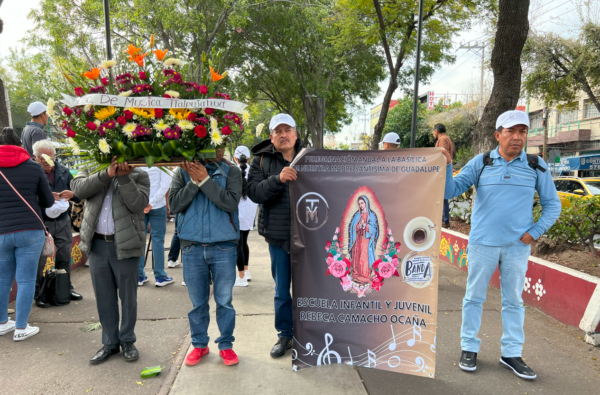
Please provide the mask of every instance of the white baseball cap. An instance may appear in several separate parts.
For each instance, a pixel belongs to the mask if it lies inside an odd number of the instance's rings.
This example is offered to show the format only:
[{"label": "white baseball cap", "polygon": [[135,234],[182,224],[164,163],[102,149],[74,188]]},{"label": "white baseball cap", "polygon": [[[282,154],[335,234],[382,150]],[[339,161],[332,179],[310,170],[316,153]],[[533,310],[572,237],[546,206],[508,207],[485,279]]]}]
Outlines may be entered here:
[{"label": "white baseball cap", "polygon": [[530,123],[529,116],[525,112],[516,110],[511,110],[503,113],[499,116],[496,122],[496,129],[501,127],[505,128],[509,128],[518,125],[526,125],[529,129]]},{"label": "white baseball cap", "polygon": [[244,156],[247,158],[250,158],[250,152],[248,148],[248,147],[241,145],[237,147],[234,153],[234,157],[238,159],[243,155]]},{"label": "white baseball cap", "polygon": [[47,106],[44,104],[38,101],[32,103],[28,106],[27,111],[28,112],[34,117],[39,115],[46,111],[47,111]]},{"label": "white baseball cap", "polygon": [[46,215],[50,218],[54,219],[59,217],[61,214],[68,210],[69,206],[69,202],[65,199],[60,199],[62,200],[55,201],[54,205],[51,207],[45,209]]},{"label": "white baseball cap", "polygon": [[281,113],[272,117],[272,118],[269,125],[269,130],[272,131],[278,126],[281,124],[285,124],[291,126],[292,128],[296,128],[296,124],[294,120],[289,114]]},{"label": "white baseball cap", "polygon": [[393,133],[388,133],[386,134],[381,142],[381,143],[385,143],[400,144],[400,139],[399,134],[391,132]]}]

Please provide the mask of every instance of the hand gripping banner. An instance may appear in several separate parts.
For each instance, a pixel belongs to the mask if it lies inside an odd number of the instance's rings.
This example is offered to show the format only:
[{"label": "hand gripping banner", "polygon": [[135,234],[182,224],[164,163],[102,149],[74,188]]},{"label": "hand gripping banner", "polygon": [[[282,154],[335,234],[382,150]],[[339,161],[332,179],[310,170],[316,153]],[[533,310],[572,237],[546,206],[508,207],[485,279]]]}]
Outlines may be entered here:
[{"label": "hand gripping banner", "polygon": [[439,148],[424,148],[381,151],[357,151],[303,150],[292,163],[298,174],[297,180],[290,183],[292,228],[292,264],[294,335],[293,370],[326,364],[341,363],[430,377],[435,373],[438,285],[438,265],[446,160]]}]

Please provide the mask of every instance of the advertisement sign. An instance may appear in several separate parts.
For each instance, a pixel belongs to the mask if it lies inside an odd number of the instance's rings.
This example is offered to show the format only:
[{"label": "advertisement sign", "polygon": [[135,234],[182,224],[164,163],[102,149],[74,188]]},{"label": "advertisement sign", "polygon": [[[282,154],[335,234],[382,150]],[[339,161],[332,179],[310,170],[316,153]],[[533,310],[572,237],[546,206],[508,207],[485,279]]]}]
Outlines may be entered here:
[{"label": "advertisement sign", "polygon": [[434,93],[433,91],[429,91],[428,98],[428,109],[430,110],[434,108]]}]

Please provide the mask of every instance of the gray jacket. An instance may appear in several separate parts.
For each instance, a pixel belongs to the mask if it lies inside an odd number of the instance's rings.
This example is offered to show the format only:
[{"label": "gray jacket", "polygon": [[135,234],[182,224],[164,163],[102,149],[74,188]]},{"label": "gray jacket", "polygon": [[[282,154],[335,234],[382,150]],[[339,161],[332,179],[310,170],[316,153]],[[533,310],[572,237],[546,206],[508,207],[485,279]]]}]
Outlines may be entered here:
[{"label": "gray jacket", "polygon": [[80,247],[86,254],[90,252],[97,222],[100,214],[104,199],[109,187],[109,183],[113,181],[114,189],[112,207],[115,226],[115,238],[117,258],[122,259],[143,256],[145,244],[144,221],[144,215],[143,211],[147,206],[149,202],[150,181],[147,173],[139,169],[134,169],[130,176],[116,176],[111,179],[108,175],[106,169],[91,175],[85,170],[81,170],[71,184],[72,192],[81,199],[85,199],[83,219],[80,231],[81,242]]},{"label": "gray jacket", "polygon": [[48,139],[48,133],[44,130],[42,125],[36,122],[30,121],[32,122],[28,122],[22,132],[21,139],[23,147],[30,155],[33,159],[33,146],[36,142],[41,140]]}]

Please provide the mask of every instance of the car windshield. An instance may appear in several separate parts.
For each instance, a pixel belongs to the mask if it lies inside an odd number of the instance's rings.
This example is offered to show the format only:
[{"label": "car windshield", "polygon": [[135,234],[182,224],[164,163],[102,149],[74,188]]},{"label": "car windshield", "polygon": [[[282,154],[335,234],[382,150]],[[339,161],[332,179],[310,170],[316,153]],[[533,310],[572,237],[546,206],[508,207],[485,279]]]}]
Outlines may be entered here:
[{"label": "car windshield", "polygon": [[588,188],[593,195],[600,195],[600,181],[585,181],[585,183]]}]

